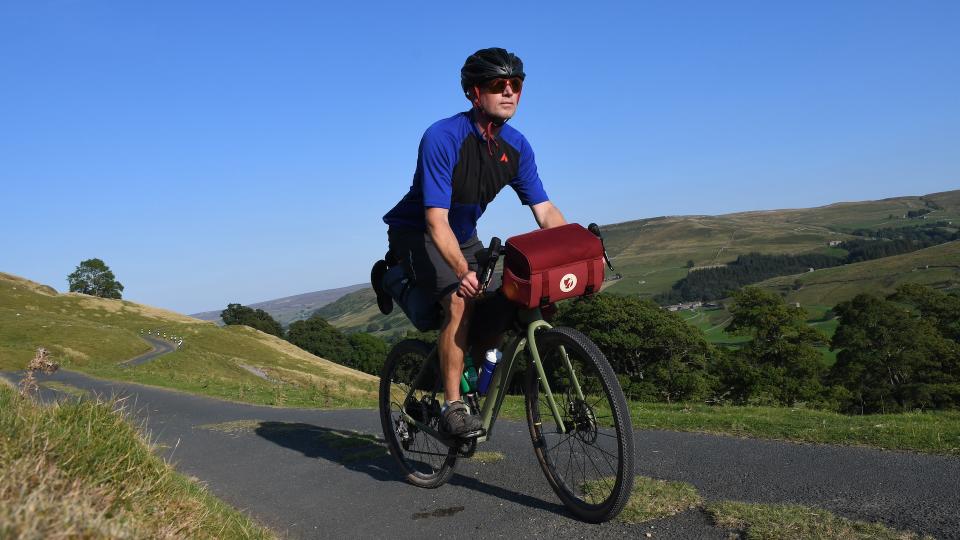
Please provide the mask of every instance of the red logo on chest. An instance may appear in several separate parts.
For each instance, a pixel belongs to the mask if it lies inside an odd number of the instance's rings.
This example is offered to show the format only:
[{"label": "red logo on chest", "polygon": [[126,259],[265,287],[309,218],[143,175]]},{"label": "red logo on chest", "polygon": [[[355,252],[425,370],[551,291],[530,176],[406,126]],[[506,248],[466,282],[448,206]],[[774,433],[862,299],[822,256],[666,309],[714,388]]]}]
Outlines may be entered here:
[{"label": "red logo on chest", "polygon": [[507,156],[504,152],[499,160],[499,161],[503,163],[507,163],[509,161]]}]

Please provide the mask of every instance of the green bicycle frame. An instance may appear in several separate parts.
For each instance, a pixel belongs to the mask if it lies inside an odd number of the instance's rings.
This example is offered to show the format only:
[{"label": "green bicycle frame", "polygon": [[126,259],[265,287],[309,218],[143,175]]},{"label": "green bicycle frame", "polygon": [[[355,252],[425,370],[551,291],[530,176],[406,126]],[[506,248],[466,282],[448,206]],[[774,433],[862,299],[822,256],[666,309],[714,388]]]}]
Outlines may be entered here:
[{"label": "green bicycle frame", "polygon": [[[488,441],[506,395],[506,391],[518,367],[517,359],[525,347],[528,351],[532,362],[537,372],[540,385],[560,433],[567,433],[562,414],[549,386],[536,343],[535,334],[538,330],[553,328],[543,318],[539,308],[523,310],[518,313],[518,319],[527,326],[526,336],[510,332],[504,346],[503,364],[494,373],[489,389],[481,409],[480,414],[485,435],[477,438],[477,442]],[[403,402],[410,398],[415,389],[422,386],[430,371],[430,364],[439,360],[435,348],[420,370]],[[569,358],[565,349],[561,348],[561,355],[570,377],[573,388],[579,398],[583,399],[583,393]],[[409,416],[401,405],[401,414],[404,420],[415,425],[420,429],[441,440],[446,437],[438,432]]]}]

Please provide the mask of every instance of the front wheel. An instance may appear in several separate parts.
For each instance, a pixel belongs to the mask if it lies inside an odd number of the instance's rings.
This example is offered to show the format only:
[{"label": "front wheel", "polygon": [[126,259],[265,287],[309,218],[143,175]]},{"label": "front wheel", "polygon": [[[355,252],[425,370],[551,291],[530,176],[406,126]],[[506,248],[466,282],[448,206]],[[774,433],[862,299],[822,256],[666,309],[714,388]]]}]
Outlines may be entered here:
[{"label": "front wheel", "polygon": [[416,425],[405,420],[402,412],[433,429],[438,429],[440,418],[440,380],[436,362],[431,357],[431,346],[419,340],[405,340],[396,344],[388,354],[381,376],[379,395],[379,411],[385,440],[391,453],[409,482],[419,487],[434,488],[443,485],[452,476],[457,454],[456,449],[449,448],[433,437],[418,429]]},{"label": "front wheel", "polygon": [[632,489],[634,465],[634,441],[627,403],[611,367],[601,351],[584,334],[569,328],[553,328],[536,333],[536,343],[546,380],[563,424],[562,431],[548,400],[540,375],[533,362],[529,365],[525,382],[527,419],[536,456],[549,483],[561,500],[577,517],[590,522],[604,522],[618,515],[628,500]]}]

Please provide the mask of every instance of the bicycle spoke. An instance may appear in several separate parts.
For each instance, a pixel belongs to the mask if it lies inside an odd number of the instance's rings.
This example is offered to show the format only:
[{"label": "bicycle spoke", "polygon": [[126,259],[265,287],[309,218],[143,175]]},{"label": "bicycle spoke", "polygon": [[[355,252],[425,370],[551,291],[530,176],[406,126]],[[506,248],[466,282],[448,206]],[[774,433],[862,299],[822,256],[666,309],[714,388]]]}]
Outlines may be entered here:
[{"label": "bicycle spoke", "polygon": [[573,436],[573,432],[570,432],[562,439],[555,445],[546,451],[546,452],[550,452],[557,448],[557,447],[568,439]]},{"label": "bicycle spoke", "polygon": [[[610,471],[616,473],[617,467],[612,465],[606,456],[608,455],[615,458],[617,457],[609,453],[599,446],[591,445],[590,448],[594,448],[600,452]],[[586,454],[586,447],[581,440],[581,446],[584,446],[584,450]],[[599,469],[597,472],[600,473]]]}]

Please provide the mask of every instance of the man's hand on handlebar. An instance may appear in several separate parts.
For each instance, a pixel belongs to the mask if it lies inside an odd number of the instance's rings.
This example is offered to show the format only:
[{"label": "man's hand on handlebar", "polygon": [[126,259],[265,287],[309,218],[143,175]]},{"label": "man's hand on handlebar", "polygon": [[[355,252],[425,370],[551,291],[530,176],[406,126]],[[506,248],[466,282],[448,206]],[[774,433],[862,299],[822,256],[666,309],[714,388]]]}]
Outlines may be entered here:
[{"label": "man's hand on handlebar", "polygon": [[475,271],[467,271],[461,278],[460,284],[457,293],[460,296],[466,298],[476,298],[480,293],[480,285]]}]

